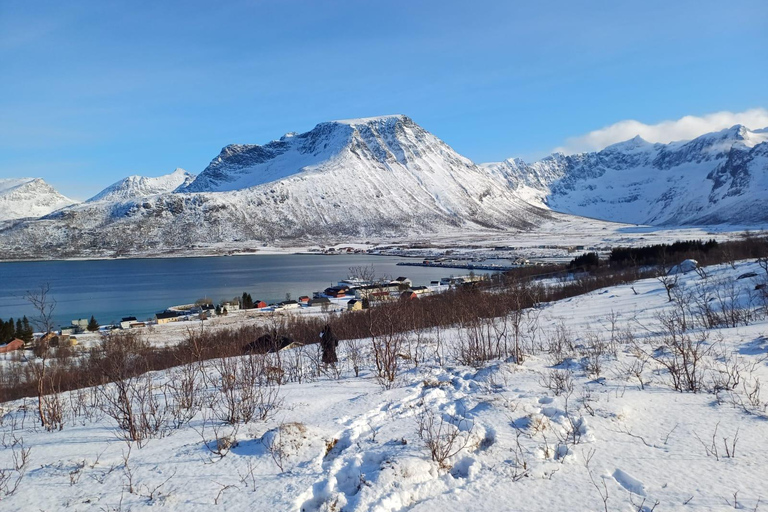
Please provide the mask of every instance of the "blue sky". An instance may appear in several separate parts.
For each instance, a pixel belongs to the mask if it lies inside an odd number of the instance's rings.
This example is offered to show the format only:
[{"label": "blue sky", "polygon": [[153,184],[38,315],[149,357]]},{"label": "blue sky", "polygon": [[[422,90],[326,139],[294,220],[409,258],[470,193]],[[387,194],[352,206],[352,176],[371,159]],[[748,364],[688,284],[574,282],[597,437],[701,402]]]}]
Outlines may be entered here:
[{"label": "blue sky", "polygon": [[747,0],[734,4],[722,1],[570,2],[337,1],[129,2],[39,2],[0,0],[0,177],[40,176],[74,199],[84,199],[128,174],[161,175],[179,166],[197,174],[228,143],[264,143],[289,131],[307,131],[320,121],[403,112],[476,162],[492,161],[514,156],[536,158],[587,133],[630,118],[649,124],[724,111],[735,113],[768,107],[768,2]]}]

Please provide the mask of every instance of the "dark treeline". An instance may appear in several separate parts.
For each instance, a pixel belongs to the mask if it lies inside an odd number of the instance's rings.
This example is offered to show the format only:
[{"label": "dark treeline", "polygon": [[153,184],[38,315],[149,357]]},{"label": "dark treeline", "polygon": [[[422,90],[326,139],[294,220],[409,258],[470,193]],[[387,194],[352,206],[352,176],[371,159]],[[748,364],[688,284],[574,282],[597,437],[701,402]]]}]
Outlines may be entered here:
[{"label": "dark treeline", "polygon": [[26,342],[32,341],[33,337],[33,330],[26,316],[15,321],[12,317],[7,321],[0,320],[0,344],[6,343],[16,338],[20,339]]},{"label": "dark treeline", "polygon": [[707,241],[697,240],[680,241],[669,244],[659,244],[634,248],[618,247],[612,249],[609,259],[609,264],[614,267],[673,265],[685,259],[695,259],[703,266],[733,261],[743,259],[763,257],[768,255],[768,237],[763,235],[759,236],[748,234],[738,240],[723,242],[718,242],[713,239]]},{"label": "dark treeline", "polygon": [[632,265],[665,265],[678,262],[678,260],[689,258],[695,255],[700,257],[707,254],[712,250],[718,248],[719,244],[713,238],[705,242],[700,240],[678,241],[671,244],[659,244],[635,248],[623,247],[614,248],[611,252],[609,259],[610,263],[623,266]]}]

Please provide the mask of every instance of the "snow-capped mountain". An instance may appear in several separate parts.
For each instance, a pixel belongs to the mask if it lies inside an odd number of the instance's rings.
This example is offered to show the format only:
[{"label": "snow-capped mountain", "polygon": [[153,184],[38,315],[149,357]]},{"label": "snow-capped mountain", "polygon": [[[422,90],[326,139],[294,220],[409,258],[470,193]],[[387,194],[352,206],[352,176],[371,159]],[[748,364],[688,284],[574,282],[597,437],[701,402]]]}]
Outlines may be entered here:
[{"label": "snow-capped mountain", "polygon": [[532,228],[553,214],[522,201],[508,184],[454,151],[451,147],[403,115],[321,123],[305,134],[290,134],[264,145],[228,145],[193,182],[172,192],[141,198],[89,202],[0,231],[0,244],[26,254],[43,247],[48,256],[57,257],[73,254],[125,254],[193,247],[197,245],[246,241],[276,243],[396,236],[485,229]]},{"label": "snow-capped mountain", "polygon": [[0,221],[28,218],[37,218],[59,209],[76,203],[77,202],[64,196],[43,180],[38,178],[21,178],[19,179],[0,179]]},{"label": "snow-capped mountain", "polygon": [[752,130],[739,125],[727,129],[703,135],[693,140],[665,144],[648,142],[639,137],[610,146],[598,152],[568,155],[556,153],[530,165],[517,159],[482,165],[490,172],[507,181],[520,197],[534,204],[545,205],[556,211],[620,222],[666,225],[703,224],[758,224],[768,222],[768,129]]},{"label": "snow-capped mountain", "polygon": [[144,197],[171,192],[188,185],[195,179],[195,175],[181,168],[177,168],[172,173],[157,177],[149,177],[133,175],[123,179],[109,186],[93,197],[86,202],[105,201],[118,201]]}]

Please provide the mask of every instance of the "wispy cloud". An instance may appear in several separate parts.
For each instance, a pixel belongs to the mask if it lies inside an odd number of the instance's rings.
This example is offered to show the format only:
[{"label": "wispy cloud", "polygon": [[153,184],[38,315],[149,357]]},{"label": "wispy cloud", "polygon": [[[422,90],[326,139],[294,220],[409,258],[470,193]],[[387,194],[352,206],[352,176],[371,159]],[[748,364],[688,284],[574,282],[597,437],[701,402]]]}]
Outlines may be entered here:
[{"label": "wispy cloud", "polygon": [[554,150],[568,154],[602,149],[612,144],[630,139],[638,135],[650,142],[659,142],[666,143],[679,140],[688,140],[709,132],[721,130],[737,124],[741,124],[753,129],[768,127],[768,110],[764,108],[756,108],[737,113],[724,111],[700,116],[685,116],[679,119],[663,121],[659,123],[649,125],[636,120],[624,120],[583,135],[567,138],[564,145]]}]

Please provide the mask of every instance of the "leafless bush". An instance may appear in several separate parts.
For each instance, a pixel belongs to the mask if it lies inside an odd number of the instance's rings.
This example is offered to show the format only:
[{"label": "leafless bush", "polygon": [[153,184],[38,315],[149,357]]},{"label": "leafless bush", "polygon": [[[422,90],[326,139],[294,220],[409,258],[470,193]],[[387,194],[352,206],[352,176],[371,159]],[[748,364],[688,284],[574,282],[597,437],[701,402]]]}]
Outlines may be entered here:
[{"label": "leafless bush", "polygon": [[681,323],[675,312],[663,313],[658,316],[659,321],[662,326],[662,333],[659,337],[651,338],[650,343],[657,342],[658,346],[650,351],[643,350],[639,345],[635,346],[662,367],[666,369],[671,379],[671,387],[678,391],[689,391],[695,393],[704,390],[704,378],[706,370],[706,361],[711,349],[706,332],[692,334],[684,331]]},{"label": "leafless bush", "polygon": [[460,327],[454,348],[454,355],[457,361],[466,365],[480,367],[488,361],[500,358],[503,352],[503,346],[506,342],[506,332],[504,328],[498,326],[496,322],[507,322],[493,318],[471,318]]},{"label": "leafless bush", "polygon": [[748,325],[751,320],[750,307],[743,308],[740,302],[740,288],[732,280],[722,279],[714,289],[714,295],[720,308],[722,323],[727,327],[736,327],[739,325]]},{"label": "leafless bush", "polygon": [[572,341],[573,337],[571,332],[562,321],[556,325],[554,332],[545,337],[545,341],[543,349],[547,354],[551,366],[558,366],[573,356],[575,349]]},{"label": "leafless bush", "polygon": [[377,372],[376,376],[379,383],[386,389],[393,387],[397,378],[399,367],[399,361],[403,340],[403,336],[399,333],[392,333],[372,338],[372,346],[375,364]]},{"label": "leafless bush", "polygon": [[216,416],[222,421],[228,424],[246,423],[256,419],[264,421],[278,409],[280,403],[279,392],[279,385],[270,381],[267,376],[267,370],[264,357],[257,355],[251,355],[243,357],[225,358],[215,361],[212,366],[217,374],[213,380],[215,389],[217,393],[211,404]]},{"label": "leafless bush", "polygon": [[291,423],[282,423],[276,428],[271,430],[262,437],[262,442],[276,465],[281,472],[285,471],[285,467],[289,462],[291,455],[301,448],[302,439],[306,433],[306,428],[304,424],[293,422]]},{"label": "leafless bush", "polygon": [[549,371],[542,376],[539,381],[542,386],[552,392],[555,396],[559,396],[563,394],[569,394],[575,389],[571,372],[567,370],[559,370],[555,369]]},{"label": "leafless bush", "polygon": [[179,428],[189,422],[200,410],[202,406],[201,388],[201,374],[199,365],[193,363],[188,364],[184,364],[174,369],[171,374],[171,380],[167,388],[171,398],[170,402],[171,406],[170,410],[173,420],[173,427]]},{"label": "leafless bush", "polygon": [[584,342],[578,348],[580,358],[580,364],[587,375],[600,376],[602,372],[603,360],[608,348],[608,346],[602,338],[596,333],[592,332],[587,332],[584,337]]},{"label": "leafless bush", "polygon": [[28,469],[31,450],[31,447],[25,447],[24,442],[22,437],[18,437],[12,432],[7,439],[4,434],[2,443],[6,454],[10,451],[10,459],[7,466],[4,462],[0,470],[0,492],[5,496],[10,496],[16,492]]},{"label": "leafless bush", "polygon": [[150,438],[164,437],[169,432],[170,407],[166,400],[167,394],[163,391],[156,393],[151,374],[147,373],[140,376],[122,379],[100,387],[103,411],[108,416],[115,420],[120,430],[121,437],[128,441],[136,441],[140,448]]},{"label": "leafless bush", "polygon": [[355,339],[351,340],[347,340],[345,343],[346,350],[345,351],[348,359],[356,377],[359,377],[360,371],[365,361],[362,344],[360,340]]},{"label": "leafless bush", "polygon": [[232,425],[218,423],[215,418],[211,417],[211,413],[206,409],[202,409],[200,429],[192,427],[201,437],[203,444],[210,453],[218,457],[210,462],[224,458],[232,449],[238,445],[237,436],[240,427],[239,423]]},{"label": "leafless bush", "polygon": [[469,444],[474,425],[470,420],[453,415],[447,418],[440,414],[436,414],[425,405],[417,417],[417,434],[429,449],[432,460],[438,463],[439,467],[443,469],[450,469],[449,459],[457,454]]},{"label": "leafless bush", "polygon": [[696,438],[702,445],[707,456],[713,456],[718,462],[721,457],[726,458],[735,458],[736,454],[737,443],[739,438],[739,427],[732,438],[724,437],[721,438],[723,447],[725,453],[721,455],[718,449],[719,444],[718,435],[719,421],[715,426],[711,439],[706,442],[700,438],[696,432],[693,433]]},{"label": "leafless bush", "polygon": [[648,358],[644,352],[635,349],[630,360],[626,361],[619,361],[615,370],[615,372],[620,378],[624,378],[627,380],[635,379],[637,380],[641,390],[645,390],[645,385],[649,382],[645,379],[644,372],[648,362]]}]

